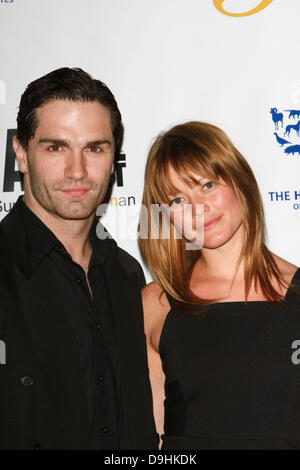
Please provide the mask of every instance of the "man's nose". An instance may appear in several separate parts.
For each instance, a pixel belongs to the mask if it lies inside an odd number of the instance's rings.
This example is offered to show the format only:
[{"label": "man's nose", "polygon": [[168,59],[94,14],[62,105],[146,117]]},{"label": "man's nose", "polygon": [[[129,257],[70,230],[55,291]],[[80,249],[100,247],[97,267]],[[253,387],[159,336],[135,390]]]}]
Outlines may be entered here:
[{"label": "man's nose", "polygon": [[77,179],[75,180],[83,179],[88,176],[87,175],[87,171],[85,158],[83,154],[81,152],[77,151],[73,151],[69,156],[68,154],[65,170],[65,177],[70,178]]}]

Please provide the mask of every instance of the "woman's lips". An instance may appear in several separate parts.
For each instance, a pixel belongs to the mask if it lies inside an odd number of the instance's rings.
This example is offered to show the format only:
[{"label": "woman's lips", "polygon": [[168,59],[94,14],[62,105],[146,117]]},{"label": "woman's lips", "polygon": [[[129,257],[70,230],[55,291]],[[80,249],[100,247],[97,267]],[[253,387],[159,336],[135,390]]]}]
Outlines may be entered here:
[{"label": "woman's lips", "polygon": [[206,231],[210,230],[218,223],[221,218],[221,217],[222,216],[218,217],[209,221],[209,222],[204,223],[204,231]]}]

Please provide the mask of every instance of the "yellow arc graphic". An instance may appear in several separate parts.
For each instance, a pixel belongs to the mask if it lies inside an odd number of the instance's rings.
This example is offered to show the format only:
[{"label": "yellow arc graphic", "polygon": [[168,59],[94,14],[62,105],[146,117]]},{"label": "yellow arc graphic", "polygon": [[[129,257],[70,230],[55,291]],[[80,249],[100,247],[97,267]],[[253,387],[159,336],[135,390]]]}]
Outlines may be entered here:
[{"label": "yellow arc graphic", "polygon": [[241,13],[233,13],[229,12],[223,8],[223,6],[224,0],[213,0],[213,3],[216,8],[222,13],[228,16],[236,17],[240,17],[249,16],[255,14],[259,12],[265,8],[270,4],[271,4],[273,0],[262,0],[256,7],[249,11]]}]

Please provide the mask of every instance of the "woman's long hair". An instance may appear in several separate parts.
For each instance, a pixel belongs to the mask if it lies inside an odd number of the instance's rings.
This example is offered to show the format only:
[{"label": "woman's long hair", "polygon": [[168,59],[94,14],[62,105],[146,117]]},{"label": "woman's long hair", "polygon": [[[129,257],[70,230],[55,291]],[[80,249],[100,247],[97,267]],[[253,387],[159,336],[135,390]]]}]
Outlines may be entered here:
[{"label": "woman's long hair", "polygon": [[271,302],[282,300],[282,296],[273,286],[271,279],[275,279],[281,287],[286,285],[272,254],[265,245],[265,227],[262,203],[256,179],[247,161],[234,146],[228,137],[219,127],[203,122],[189,122],[174,127],[159,136],[151,147],[146,167],[145,182],[142,204],[147,209],[148,219],[148,238],[139,237],[139,247],[143,258],[156,280],[162,288],[182,303],[192,303],[200,305],[209,304],[217,299],[202,299],[193,294],[189,287],[193,265],[201,254],[201,250],[186,250],[186,240],[176,238],[175,229],[171,222],[170,238],[162,238],[162,219],[152,218],[152,204],[169,204],[168,195],[177,192],[169,180],[170,166],[190,185],[196,184],[192,175],[197,174],[216,182],[220,177],[233,189],[241,209],[244,238],[240,260],[244,261],[245,296],[246,301],[253,281],[256,289],[260,287],[265,298]]}]

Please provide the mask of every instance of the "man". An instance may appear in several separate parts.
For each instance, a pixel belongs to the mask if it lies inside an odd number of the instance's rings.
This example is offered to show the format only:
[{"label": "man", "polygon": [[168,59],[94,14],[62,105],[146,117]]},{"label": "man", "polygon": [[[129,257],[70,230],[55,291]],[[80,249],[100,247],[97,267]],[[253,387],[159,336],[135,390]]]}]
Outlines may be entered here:
[{"label": "man", "polygon": [[157,447],[147,363],[140,290],[144,283],[143,273],[137,261],[124,251],[109,237],[96,237],[104,232],[95,212],[105,196],[113,169],[114,155],[119,152],[122,138],[121,115],[113,95],[105,85],[80,69],[61,68],[30,83],[22,96],[18,116],[18,130],[13,142],[19,169],[24,178],[24,196],[20,196],[13,208],[0,224],[0,338],[6,346],[6,360],[0,367],[0,449],[153,449]]}]

